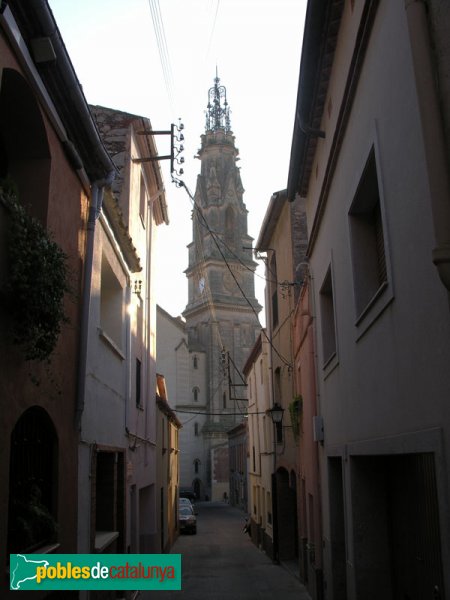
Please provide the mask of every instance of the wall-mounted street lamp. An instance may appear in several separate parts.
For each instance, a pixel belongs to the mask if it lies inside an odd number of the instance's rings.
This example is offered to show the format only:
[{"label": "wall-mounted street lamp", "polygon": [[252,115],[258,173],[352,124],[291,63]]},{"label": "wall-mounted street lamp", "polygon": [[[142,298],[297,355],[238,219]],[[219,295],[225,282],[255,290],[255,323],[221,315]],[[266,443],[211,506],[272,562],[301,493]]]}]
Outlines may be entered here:
[{"label": "wall-mounted street lamp", "polygon": [[280,403],[275,402],[272,408],[267,411],[268,414],[270,414],[272,421],[275,425],[282,422],[284,411],[285,409],[281,407]]},{"label": "wall-mounted street lamp", "polygon": [[272,496],[272,507],[273,557],[273,561],[275,564],[279,564],[279,549],[278,516],[278,502],[277,479],[277,452],[276,454],[277,439],[280,440],[278,430],[281,430],[284,410],[278,402],[275,402],[272,407],[266,411],[266,414],[270,415],[274,426],[274,438],[273,443],[274,447],[273,456],[274,460],[273,471],[271,478]]}]

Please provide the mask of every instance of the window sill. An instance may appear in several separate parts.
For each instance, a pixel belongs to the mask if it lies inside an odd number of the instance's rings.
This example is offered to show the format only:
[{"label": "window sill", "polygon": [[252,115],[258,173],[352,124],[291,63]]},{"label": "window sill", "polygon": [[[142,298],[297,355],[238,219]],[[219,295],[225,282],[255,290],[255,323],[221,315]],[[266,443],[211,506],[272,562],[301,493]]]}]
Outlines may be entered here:
[{"label": "window sill", "polygon": [[339,363],[337,352],[335,351],[325,360],[324,361],[322,371],[323,369],[324,379],[325,379],[331,374],[338,365]]},{"label": "window sill", "polygon": [[98,329],[99,337],[121,360],[125,360],[126,358],[125,356],[120,349],[112,339],[107,335],[103,329],[99,328]]},{"label": "window sill", "polygon": [[53,553],[60,547],[60,543],[56,542],[52,544],[45,545],[37,549],[32,552],[34,554],[49,554]]},{"label": "window sill", "polygon": [[363,309],[359,315],[356,320],[356,326],[360,325],[360,322],[364,320],[365,316],[369,313],[371,309],[376,303],[388,286],[388,284],[385,280],[380,286]]},{"label": "window sill", "polygon": [[119,532],[111,531],[96,531],[95,536],[95,553],[101,553],[119,537]]},{"label": "window sill", "polygon": [[384,282],[378,289],[366,306],[358,316],[355,322],[355,326],[357,329],[356,342],[360,339],[378,318],[392,301],[394,299],[394,295],[392,287],[388,282]]}]

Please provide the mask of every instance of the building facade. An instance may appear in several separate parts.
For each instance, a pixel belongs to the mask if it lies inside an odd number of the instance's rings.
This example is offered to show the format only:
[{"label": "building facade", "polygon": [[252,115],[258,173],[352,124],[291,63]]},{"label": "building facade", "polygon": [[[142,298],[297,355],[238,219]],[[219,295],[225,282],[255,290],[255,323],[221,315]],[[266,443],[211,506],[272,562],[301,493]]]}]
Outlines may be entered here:
[{"label": "building facade", "polygon": [[163,375],[157,374],[156,407],[157,450],[156,471],[156,482],[157,492],[156,513],[159,517],[159,529],[160,535],[158,552],[165,553],[169,552],[179,533],[178,510],[179,488],[179,431],[181,427],[181,423],[170,406],[165,381]]},{"label": "building facade", "polygon": [[[3,3],[0,10],[0,279],[2,302],[0,313],[0,349],[2,357],[0,372],[0,470],[2,481],[0,496],[0,564],[4,574],[8,573],[9,553],[46,552],[76,553],[78,510],[76,500],[78,481],[78,434],[76,422],[80,318],[86,253],[88,208],[115,168],[99,136],[47,1],[30,3],[14,2]],[[9,585],[3,585],[1,595],[5,598],[10,596]],[[35,591],[36,599],[47,594]]]},{"label": "building facade", "polygon": [[322,507],[320,488],[319,447],[322,442],[322,422],[317,410],[316,355],[315,325],[313,316],[310,277],[307,269],[293,315],[292,326],[296,412],[298,416],[297,426],[298,430],[298,468],[299,482],[298,517],[299,535],[299,573],[312,598],[319,599],[323,597]]},{"label": "building facade", "polygon": [[304,253],[306,245],[305,216],[303,203],[300,199],[293,203],[288,203],[286,189],[272,194],[255,248],[257,253],[265,253],[266,273],[266,314],[268,350],[269,377],[267,381],[270,409],[278,407],[283,411],[283,419],[275,424],[275,436],[272,486],[273,540],[273,555],[276,560],[298,561],[299,557],[299,509],[298,420],[298,401],[294,373],[294,361],[292,339],[292,318],[302,281],[304,269]]},{"label": "building facade", "polygon": [[449,449],[450,417],[448,397],[450,388],[449,249],[450,232],[449,175],[449,63],[448,31],[450,16],[448,2],[343,2],[332,0],[308,3],[288,186],[289,201],[301,195],[306,201],[309,241],[307,250],[311,303],[317,339],[317,415],[324,426],[316,429],[323,513],[323,560],[326,598],[337,600],[364,598],[448,598],[450,593]]},{"label": "building facade", "polygon": [[242,422],[232,429],[228,431],[229,445],[228,451],[229,457],[229,495],[223,496],[223,500],[240,509],[246,512],[248,511],[248,428],[246,422]]},{"label": "building facade", "polygon": [[78,534],[79,551],[87,553],[156,552],[160,550],[160,522],[157,509],[158,490],[156,485],[157,443],[155,394],[157,389],[156,370],[156,305],[153,291],[154,279],[152,274],[157,226],[168,221],[163,184],[158,163],[154,160],[144,160],[157,156],[149,119],[103,107],[92,106],[91,110],[104,143],[116,165],[117,173],[109,193],[105,193],[92,220],[91,273],[86,272],[86,293],[89,299],[84,317],[86,330],[85,369],[78,416],[80,431],[79,460],[79,512],[85,516],[79,523]]},{"label": "building facade", "polygon": [[205,352],[197,351],[191,352],[188,347],[185,321],[180,317],[173,317],[161,307],[157,305],[157,366],[158,372],[164,373],[167,392],[173,406],[176,406],[177,416],[182,426],[179,432],[180,489],[193,490],[199,499],[205,497],[206,469],[209,459],[201,433],[206,417],[206,361]]},{"label": "building facade", "polygon": [[275,437],[274,426],[269,411],[272,406],[272,398],[270,392],[270,377],[269,364],[270,346],[266,332],[262,330],[248,358],[243,370],[248,386],[248,509],[251,525],[251,536],[254,543],[274,559],[273,533],[272,476],[275,470]]}]

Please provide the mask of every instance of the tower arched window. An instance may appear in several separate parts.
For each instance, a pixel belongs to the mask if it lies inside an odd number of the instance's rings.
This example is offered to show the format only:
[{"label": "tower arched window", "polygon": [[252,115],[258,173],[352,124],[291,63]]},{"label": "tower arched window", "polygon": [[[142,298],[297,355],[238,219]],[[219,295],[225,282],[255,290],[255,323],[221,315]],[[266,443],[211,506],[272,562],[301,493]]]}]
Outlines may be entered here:
[{"label": "tower arched window", "polygon": [[193,398],[194,402],[198,402],[199,400],[199,393],[200,391],[198,387],[194,387],[192,391],[193,394]]},{"label": "tower arched window", "polygon": [[223,407],[225,410],[226,406],[226,392],[223,392],[223,399],[222,397],[223,403]]},{"label": "tower arched window", "polygon": [[194,425],[194,432],[195,436],[198,436],[199,434],[199,426],[197,422]]},{"label": "tower arched window", "polygon": [[200,461],[199,459],[195,459],[194,462],[194,468],[195,474],[197,474],[199,473]]},{"label": "tower arched window", "polygon": [[236,221],[235,212],[231,206],[226,208],[225,219],[225,241],[228,246],[234,247],[235,238],[236,232]]},{"label": "tower arched window", "polygon": [[197,355],[194,355],[193,360],[193,367],[194,369],[198,369],[198,359]]}]

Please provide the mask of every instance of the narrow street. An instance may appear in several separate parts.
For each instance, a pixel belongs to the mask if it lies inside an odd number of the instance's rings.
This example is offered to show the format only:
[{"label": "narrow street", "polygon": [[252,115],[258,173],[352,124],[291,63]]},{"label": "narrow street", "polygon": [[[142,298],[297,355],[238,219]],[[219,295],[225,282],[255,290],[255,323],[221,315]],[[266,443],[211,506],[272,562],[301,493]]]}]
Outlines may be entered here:
[{"label": "narrow street", "polygon": [[286,600],[311,600],[300,581],[282,566],[274,565],[271,560],[252,543],[248,535],[243,533],[244,513],[221,502],[205,502],[197,504],[197,535],[184,534],[179,537],[172,549],[172,553],[182,554],[182,591],[172,592],[143,592],[138,596],[138,600],[147,600],[159,597],[169,600],[180,597],[189,600],[272,600],[277,597]]}]

